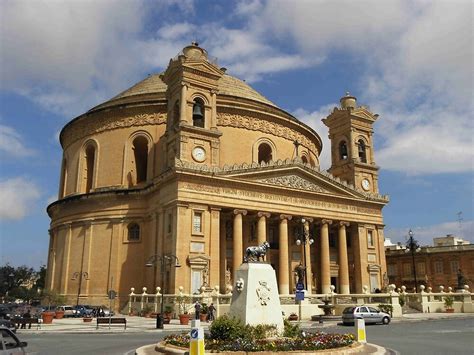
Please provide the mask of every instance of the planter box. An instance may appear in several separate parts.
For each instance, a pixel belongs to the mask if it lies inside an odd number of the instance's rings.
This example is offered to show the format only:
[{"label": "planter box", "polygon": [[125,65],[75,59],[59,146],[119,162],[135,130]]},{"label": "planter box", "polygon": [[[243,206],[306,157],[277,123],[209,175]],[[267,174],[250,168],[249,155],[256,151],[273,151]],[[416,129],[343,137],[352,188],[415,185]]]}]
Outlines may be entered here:
[{"label": "planter box", "polygon": [[47,311],[42,313],[43,324],[51,324],[53,321],[54,315],[55,317],[55,312],[49,312]]},{"label": "planter box", "polygon": [[189,323],[190,315],[188,314],[180,314],[179,317],[181,326],[182,325],[188,325]]},{"label": "planter box", "polygon": [[55,318],[58,319],[62,319],[64,316],[65,312],[63,311],[56,311],[55,314]]},{"label": "planter box", "polygon": [[92,322],[93,318],[91,317],[84,317],[83,320],[83,322]]}]

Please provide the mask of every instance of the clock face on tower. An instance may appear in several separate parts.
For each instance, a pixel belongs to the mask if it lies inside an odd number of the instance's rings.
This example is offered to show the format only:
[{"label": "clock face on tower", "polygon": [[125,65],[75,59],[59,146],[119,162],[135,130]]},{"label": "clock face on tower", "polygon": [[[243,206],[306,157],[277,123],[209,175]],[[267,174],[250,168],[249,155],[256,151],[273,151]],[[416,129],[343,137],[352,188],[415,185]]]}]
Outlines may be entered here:
[{"label": "clock face on tower", "polygon": [[199,162],[203,162],[206,158],[206,153],[203,147],[195,147],[192,152],[192,156],[195,161]]},{"label": "clock face on tower", "polygon": [[370,181],[367,179],[363,179],[361,183],[363,189],[367,191],[370,189]]}]

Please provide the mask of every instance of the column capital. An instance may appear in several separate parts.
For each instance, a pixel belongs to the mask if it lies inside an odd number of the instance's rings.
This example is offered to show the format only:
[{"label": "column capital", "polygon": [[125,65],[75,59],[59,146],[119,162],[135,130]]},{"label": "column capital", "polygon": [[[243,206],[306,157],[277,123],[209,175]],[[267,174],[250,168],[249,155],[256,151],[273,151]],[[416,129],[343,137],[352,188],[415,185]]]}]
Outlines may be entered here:
[{"label": "column capital", "polygon": [[257,213],[258,217],[264,217],[268,218],[272,215],[268,212],[259,212]]},{"label": "column capital", "polygon": [[293,216],[291,215],[284,214],[280,214],[279,218],[282,220],[292,220]]},{"label": "column capital", "polygon": [[330,225],[334,222],[332,220],[326,219],[322,219],[321,222],[322,224],[326,224]]},{"label": "column capital", "polygon": [[244,216],[247,215],[247,210],[238,209],[234,209],[233,213],[235,214],[233,215],[237,215],[240,214]]},{"label": "column capital", "polygon": [[339,227],[346,227],[350,226],[350,222],[344,221],[339,221]]},{"label": "column capital", "polygon": [[304,218],[306,222],[311,223],[315,220],[311,217],[302,217],[303,220]]}]

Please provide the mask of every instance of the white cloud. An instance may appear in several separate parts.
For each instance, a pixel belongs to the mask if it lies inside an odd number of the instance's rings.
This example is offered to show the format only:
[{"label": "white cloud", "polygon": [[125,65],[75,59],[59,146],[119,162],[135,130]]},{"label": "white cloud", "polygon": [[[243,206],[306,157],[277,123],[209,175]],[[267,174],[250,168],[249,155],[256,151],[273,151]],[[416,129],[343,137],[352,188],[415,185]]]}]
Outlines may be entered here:
[{"label": "white cloud", "polygon": [[408,230],[411,229],[414,233],[414,238],[422,245],[433,245],[433,238],[439,237],[443,237],[449,234],[456,236],[461,237],[474,243],[472,237],[474,234],[474,220],[463,221],[460,227],[459,222],[447,222],[435,225],[425,226],[418,226],[403,228],[388,228],[385,232],[385,236],[390,239],[392,243],[401,242],[402,244],[406,243]]},{"label": "white cloud", "polygon": [[5,157],[24,157],[33,155],[34,151],[28,148],[24,145],[22,136],[17,132],[14,128],[0,124],[0,153]]},{"label": "white cloud", "polygon": [[262,7],[262,2],[259,0],[243,0],[238,2],[235,9],[235,13],[238,15],[247,16],[252,15],[260,11]]},{"label": "white cloud", "polygon": [[48,205],[58,200],[58,196],[56,195],[50,195],[52,196],[48,197],[47,201],[47,205]]},{"label": "white cloud", "polygon": [[23,177],[18,177],[0,181],[0,196],[2,196],[2,202],[0,205],[0,220],[17,220],[21,219],[31,212],[32,207],[37,201],[40,196],[40,191],[36,184]]}]

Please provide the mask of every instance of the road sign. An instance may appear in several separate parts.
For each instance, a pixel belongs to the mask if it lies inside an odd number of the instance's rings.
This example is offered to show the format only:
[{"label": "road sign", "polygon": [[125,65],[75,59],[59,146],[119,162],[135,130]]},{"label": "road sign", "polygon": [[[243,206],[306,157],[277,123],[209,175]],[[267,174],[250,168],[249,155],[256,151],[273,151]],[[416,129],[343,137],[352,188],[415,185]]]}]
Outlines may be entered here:
[{"label": "road sign", "polygon": [[300,282],[296,284],[296,290],[300,291],[304,290],[304,284]]},{"label": "road sign", "polygon": [[190,337],[191,335],[191,339],[198,339],[198,335],[199,333],[198,329],[192,329],[191,332]]},{"label": "road sign", "polygon": [[304,299],[304,292],[302,291],[296,291],[295,296],[296,301],[303,301]]},{"label": "road sign", "polygon": [[108,297],[111,301],[112,300],[116,298],[116,291],[114,290],[109,290],[108,293]]}]

